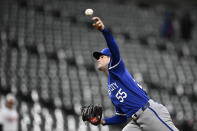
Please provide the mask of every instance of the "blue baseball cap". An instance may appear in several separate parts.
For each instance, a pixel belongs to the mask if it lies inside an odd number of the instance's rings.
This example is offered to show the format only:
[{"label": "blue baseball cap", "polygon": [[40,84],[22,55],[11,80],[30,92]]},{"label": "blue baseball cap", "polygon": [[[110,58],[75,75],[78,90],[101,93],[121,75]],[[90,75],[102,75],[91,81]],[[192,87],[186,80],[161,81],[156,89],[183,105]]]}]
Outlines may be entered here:
[{"label": "blue baseball cap", "polygon": [[111,52],[110,52],[109,48],[105,48],[103,49],[99,52],[97,51],[93,52],[93,54],[94,58],[98,60],[101,55],[111,56]]}]

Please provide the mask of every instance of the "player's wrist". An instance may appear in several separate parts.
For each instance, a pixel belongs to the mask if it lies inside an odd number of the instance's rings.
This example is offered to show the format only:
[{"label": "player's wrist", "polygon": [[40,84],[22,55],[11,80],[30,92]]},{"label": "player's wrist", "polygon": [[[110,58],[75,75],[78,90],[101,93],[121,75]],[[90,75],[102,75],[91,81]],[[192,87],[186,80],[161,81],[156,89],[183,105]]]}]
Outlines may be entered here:
[{"label": "player's wrist", "polygon": [[104,26],[102,30],[99,30],[103,33],[104,33],[108,31],[106,27]]},{"label": "player's wrist", "polygon": [[101,125],[104,125],[102,126],[106,125],[106,124],[105,120],[101,120]]},{"label": "player's wrist", "polygon": [[104,31],[105,27],[104,25],[103,25],[100,30],[100,31]]}]

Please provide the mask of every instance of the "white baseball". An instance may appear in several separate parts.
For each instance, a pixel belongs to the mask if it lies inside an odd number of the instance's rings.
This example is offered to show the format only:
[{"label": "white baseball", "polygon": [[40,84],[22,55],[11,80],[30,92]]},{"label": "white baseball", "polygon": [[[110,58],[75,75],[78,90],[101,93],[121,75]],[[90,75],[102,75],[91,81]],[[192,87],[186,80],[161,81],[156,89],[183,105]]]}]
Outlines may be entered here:
[{"label": "white baseball", "polygon": [[94,15],[93,14],[93,10],[91,9],[86,9],[85,11],[85,15],[90,16]]}]

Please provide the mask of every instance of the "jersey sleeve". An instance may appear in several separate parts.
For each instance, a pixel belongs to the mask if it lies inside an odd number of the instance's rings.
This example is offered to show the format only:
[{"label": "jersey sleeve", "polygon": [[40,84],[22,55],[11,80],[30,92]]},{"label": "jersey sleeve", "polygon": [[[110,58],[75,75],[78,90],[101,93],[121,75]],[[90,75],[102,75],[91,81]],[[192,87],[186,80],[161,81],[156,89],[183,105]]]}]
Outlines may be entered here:
[{"label": "jersey sleeve", "polygon": [[116,64],[120,63],[120,53],[119,48],[115,40],[111,34],[108,30],[107,28],[103,28],[105,29],[102,31],[104,36],[107,43],[107,45],[111,53],[111,66],[118,65]]},{"label": "jersey sleeve", "polygon": [[125,116],[115,115],[112,117],[104,119],[105,121],[105,125],[109,125],[120,124],[127,122],[127,117]]},{"label": "jersey sleeve", "polygon": [[126,116],[126,114],[125,114],[117,107],[115,107],[116,111],[116,113],[114,114],[121,116]]}]

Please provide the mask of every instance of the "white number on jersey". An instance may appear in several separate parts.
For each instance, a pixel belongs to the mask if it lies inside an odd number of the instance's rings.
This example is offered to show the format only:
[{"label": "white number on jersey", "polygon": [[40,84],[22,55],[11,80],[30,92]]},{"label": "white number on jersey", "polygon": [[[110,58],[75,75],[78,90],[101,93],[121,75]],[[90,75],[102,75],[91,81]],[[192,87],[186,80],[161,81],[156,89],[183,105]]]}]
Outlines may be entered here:
[{"label": "white number on jersey", "polygon": [[124,100],[127,96],[127,93],[122,91],[122,89],[120,88],[116,95],[116,97],[120,102],[124,102]]}]

